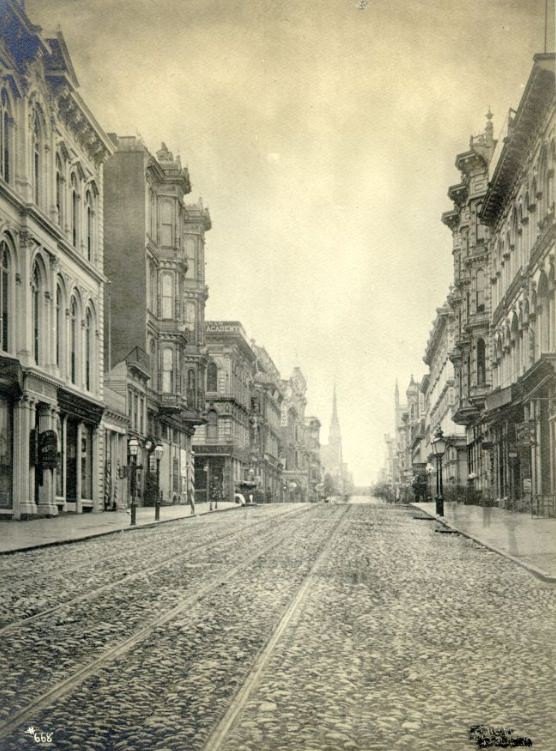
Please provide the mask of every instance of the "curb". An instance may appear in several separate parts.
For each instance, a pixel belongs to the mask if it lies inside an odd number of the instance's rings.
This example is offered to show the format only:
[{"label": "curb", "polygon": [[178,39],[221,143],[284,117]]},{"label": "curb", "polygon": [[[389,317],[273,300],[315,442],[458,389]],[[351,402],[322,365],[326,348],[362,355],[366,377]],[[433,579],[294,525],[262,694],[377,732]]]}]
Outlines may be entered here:
[{"label": "curb", "polygon": [[81,542],[115,534],[129,532],[156,527],[163,524],[176,523],[174,522],[185,521],[202,516],[217,513],[223,513],[229,511],[234,511],[242,506],[234,506],[221,509],[217,509],[205,511],[191,515],[150,522],[133,526],[130,525],[125,527],[98,532],[80,537],[68,539],[55,540],[28,546],[6,550],[0,550],[0,556],[5,556],[19,553],[28,552],[50,547],[65,545]]},{"label": "curb", "polygon": [[409,504],[410,508],[417,510],[441,524],[445,527],[454,531],[466,538],[471,540],[485,548],[509,560],[523,568],[536,577],[548,583],[556,583],[556,576],[552,576],[530,564],[525,562],[518,558],[485,542],[479,538],[450,524],[444,519],[438,517],[415,504]]}]

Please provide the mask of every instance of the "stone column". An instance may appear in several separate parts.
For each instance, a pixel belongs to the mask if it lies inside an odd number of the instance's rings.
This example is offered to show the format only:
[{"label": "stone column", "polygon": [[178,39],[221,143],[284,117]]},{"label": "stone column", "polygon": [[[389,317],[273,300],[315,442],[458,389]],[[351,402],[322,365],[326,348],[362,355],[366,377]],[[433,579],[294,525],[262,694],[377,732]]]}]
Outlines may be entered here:
[{"label": "stone column", "polygon": [[[42,468],[42,484],[39,488],[39,496],[38,511],[41,515],[54,516],[58,515],[58,509],[55,500],[55,470],[50,468]],[[41,404],[39,408],[39,432],[55,429],[54,405]]]},{"label": "stone column", "polygon": [[35,411],[35,400],[25,393],[20,400],[14,406],[13,422],[14,432],[14,518],[19,519],[24,516],[37,514],[37,507],[34,501],[34,496],[32,480],[33,474],[31,470],[29,451],[30,437],[31,430],[34,425]]}]

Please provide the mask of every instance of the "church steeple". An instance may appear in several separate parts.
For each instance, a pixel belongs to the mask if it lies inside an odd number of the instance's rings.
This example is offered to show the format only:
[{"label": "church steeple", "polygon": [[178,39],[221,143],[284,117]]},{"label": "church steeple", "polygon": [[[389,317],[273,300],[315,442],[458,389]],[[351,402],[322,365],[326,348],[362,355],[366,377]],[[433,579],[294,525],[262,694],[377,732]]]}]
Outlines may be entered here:
[{"label": "church steeple", "polygon": [[333,404],[329,435],[329,444],[331,444],[335,441],[341,440],[341,434],[339,420],[337,410],[337,405],[336,386],[334,383],[333,398]]}]

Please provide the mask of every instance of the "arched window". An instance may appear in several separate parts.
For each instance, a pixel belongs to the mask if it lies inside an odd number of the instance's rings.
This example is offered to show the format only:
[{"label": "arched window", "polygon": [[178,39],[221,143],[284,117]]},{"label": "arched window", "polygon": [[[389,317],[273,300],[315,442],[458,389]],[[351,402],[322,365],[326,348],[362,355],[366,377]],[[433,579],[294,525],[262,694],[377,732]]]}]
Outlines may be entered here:
[{"label": "arched window", "polygon": [[85,319],[85,385],[87,390],[92,390],[94,383],[94,328],[94,320],[90,307],[87,311]]},{"label": "arched window", "polygon": [[166,272],[162,274],[161,284],[162,288],[162,319],[169,319],[173,318],[174,300],[174,279],[173,274]]},{"label": "arched window", "polygon": [[64,360],[63,355],[64,314],[64,299],[61,285],[58,282],[56,290],[56,364],[59,369],[62,369]]},{"label": "arched window", "polygon": [[93,260],[94,224],[94,217],[92,196],[90,191],[87,191],[85,199],[86,215],[86,238],[87,258],[90,262]]},{"label": "arched window", "polygon": [[38,109],[36,108],[33,114],[32,127],[32,167],[33,189],[33,195],[34,201],[37,206],[41,206],[43,198],[43,179],[44,181],[43,168],[44,134],[43,121]]},{"label": "arched window", "polygon": [[40,364],[41,352],[41,329],[43,312],[42,305],[43,279],[38,263],[35,262],[33,269],[32,282],[32,347],[33,357],[36,364]]},{"label": "arched window", "polygon": [[213,440],[217,440],[218,436],[218,416],[216,410],[209,410],[207,417],[207,437],[209,441]]},{"label": "arched window", "polygon": [[208,366],[207,373],[207,391],[212,392],[216,392],[218,388],[218,370],[217,366],[215,362],[210,362]]},{"label": "arched window", "polygon": [[77,249],[79,237],[79,192],[77,179],[75,173],[71,177],[71,242]]},{"label": "arched window", "polygon": [[62,228],[64,217],[63,205],[64,203],[64,181],[62,160],[58,154],[56,157],[56,204],[58,219],[58,223]]},{"label": "arched window", "polygon": [[78,307],[76,299],[72,296],[70,304],[70,379],[73,384],[77,384],[78,378],[78,357],[79,337],[78,328],[79,324],[78,313]]},{"label": "arched window", "polygon": [[6,90],[2,90],[0,101],[0,175],[8,184],[11,180],[11,174],[12,170],[11,165],[12,143],[12,118],[9,98]]},{"label": "arched window", "polygon": [[187,402],[188,406],[194,408],[197,406],[196,389],[196,374],[194,369],[189,369],[187,373]]},{"label": "arched window", "polygon": [[478,339],[476,347],[477,375],[477,386],[484,386],[486,382],[486,350],[485,343],[483,339]]},{"label": "arched window", "polygon": [[9,329],[10,325],[11,305],[11,286],[10,282],[11,264],[10,253],[6,241],[0,242],[0,349],[4,351],[9,351],[10,343],[10,334]]},{"label": "arched window", "polygon": [[165,393],[172,393],[174,384],[174,372],[173,361],[174,357],[172,348],[164,348],[162,351],[162,391]]}]

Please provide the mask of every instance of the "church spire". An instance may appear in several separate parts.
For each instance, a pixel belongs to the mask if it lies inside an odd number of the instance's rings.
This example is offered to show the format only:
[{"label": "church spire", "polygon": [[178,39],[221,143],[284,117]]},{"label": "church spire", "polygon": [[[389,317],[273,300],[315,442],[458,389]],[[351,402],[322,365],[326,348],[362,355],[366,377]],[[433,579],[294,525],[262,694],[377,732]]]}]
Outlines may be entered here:
[{"label": "church spire", "polygon": [[329,437],[329,444],[336,440],[340,439],[340,428],[338,415],[337,410],[336,384],[334,384],[333,395],[333,401],[332,414],[330,426]]}]

